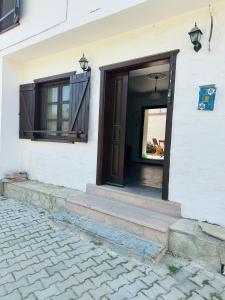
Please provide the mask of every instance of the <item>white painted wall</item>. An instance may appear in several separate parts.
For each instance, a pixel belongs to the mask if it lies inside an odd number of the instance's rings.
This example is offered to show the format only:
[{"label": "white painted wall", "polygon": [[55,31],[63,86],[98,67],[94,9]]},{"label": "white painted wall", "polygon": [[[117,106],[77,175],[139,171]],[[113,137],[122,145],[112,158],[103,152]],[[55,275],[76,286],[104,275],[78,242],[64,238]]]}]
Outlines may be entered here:
[{"label": "white painted wall", "polygon": [[[15,119],[10,130],[12,135],[9,146],[21,157],[14,164],[20,164],[20,168],[28,171],[31,178],[62,185],[84,189],[87,182],[95,183],[96,164],[100,75],[99,66],[179,48],[181,50],[178,56],[173,125],[170,176],[170,190],[169,199],[182,203],[182,216],[190,218],[194,218],[220,224],[225,226],[225,174],[224,170],[225,162],[224,150],[225,146],[224,132],[225,124],[225,37],[224,33],[225,21],[225,6],[224,2],[214,7],[214,32],[212,42],[212,50],[208,53],[209,16],[207,8],[192,12],[154,25],[150,25],[106,40],[99,40],[93,43],[48,56],[9,67],[7,72],[3,72],[3,77],[19,83],[28,83],[37,78],[73,70],[79,70],[78,60],[84,51],[89,60],[92,68],[89,140],[88,144],[61,144],[44,142],[18,141],[18,123]],[[197,111],[198,89],[199,85],[215,83],[218,88],[218,92],[214,112]],[[13,83],[12,92],[10,86],[4,91],[2,109],[4,110],[4,103],[9,101],[2,114],[8,125],[16,115],[19,98]],[[196,20],[204,33],[203,40],[203,49],[198,53],[194,52],[187,33],[191,28]],[[10,168],[11,155],[7,155],[7,163]],[[1,134],[5,134],[6,128],[1,128]],[[63,45],[63,34],[60,41]],[[10,103],[16,105],[10,108]]]}]

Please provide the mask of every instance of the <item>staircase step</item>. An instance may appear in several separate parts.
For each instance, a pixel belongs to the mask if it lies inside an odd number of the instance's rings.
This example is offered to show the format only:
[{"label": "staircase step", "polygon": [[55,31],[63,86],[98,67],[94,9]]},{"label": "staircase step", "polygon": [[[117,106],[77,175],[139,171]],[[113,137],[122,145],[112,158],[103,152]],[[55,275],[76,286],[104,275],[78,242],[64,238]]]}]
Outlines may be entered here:
[{"label": "staircase step", "polygon": [[91,238],[92,242],[97,245],[101,244],[105,245],[115,251],[121,253],[126,256],[133,257],[145,263],[155,263],[159,262],[161,258],[165,253],[166,249],[163,245],[152,242],[139,237],[139,236],[131,234],[125,231],[120,230],[108,225],[100,223],[92,219],[86,217],[82,217],[78,215],[64,212],[60,212],[53,215],[53,220],[59,222],[63,225],[68,224],[76,231],[78,229],[82,231],[87,233]]},{"label": "staircase step", "polygon": [[146,210],[145,208],[141,208],[134,205],[118,201],[95,196],[86,193],[78,195],[72,199],[68,199],[66,205],[66,211],[77,213],[79,215],[85,216],[96,220],[105,224],[107,224],[129,232],[164,245],[167,245],[168,239],[168,230],[170,225],[177,221],[177,218],[162,214],[154,211]]},{"label": "staircase step", "polygon": [[117,188],[105,185],[99,186],[92,184],[87,184],[86,192],[91,195],[102,197],[107,199],[116,200],[120,202],[131,204],[139,207],[144,208],[171,216],[176,217],[181,217],[181,207],[180,203],[169,201],[164,201],[156,198],[144,196],[132,193],[126,192],[128,191],[123,191],[123,188]]}]

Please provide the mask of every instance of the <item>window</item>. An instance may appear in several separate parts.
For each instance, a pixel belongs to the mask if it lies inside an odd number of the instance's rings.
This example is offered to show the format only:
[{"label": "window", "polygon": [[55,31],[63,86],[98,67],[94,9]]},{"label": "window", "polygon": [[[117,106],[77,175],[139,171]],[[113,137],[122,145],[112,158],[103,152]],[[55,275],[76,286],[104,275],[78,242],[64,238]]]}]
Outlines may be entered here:
[{"label": "window", "polygon": [[20,130],[19,135],[21,139],[41,140],[76,142],[87,142],[88,140],[89,103],[90,97],[90,72],[78,74],[71,72],[45,78],[34,80],[34,83],[25,84],[20,86]]},{"label": "window", "polygon": [[69,128],[69,116],[70,94],[70,86],[69,81],[63,81],[63,82],[43,85],[40,87],[41,95],[42,114],[41,115],[41,126],[42,130],[46,130],[49,132],[46,134],[42,137],[52,137],[56,136],[60,137],[64,137],[67,135]]},{"label": "window", "polygon": [[143,130],[142,153],[142,158],[150,160],[156,160],[163,161],[164,159],[165,140],[166,118],[167,112],[167,108],[147,108],[149,109],[144,109],[144,119]]},{"label": "window", "polygon": [[20,1],[18,0],[0,0],[0,32],[3,32],[19,24],[19,19]]}]

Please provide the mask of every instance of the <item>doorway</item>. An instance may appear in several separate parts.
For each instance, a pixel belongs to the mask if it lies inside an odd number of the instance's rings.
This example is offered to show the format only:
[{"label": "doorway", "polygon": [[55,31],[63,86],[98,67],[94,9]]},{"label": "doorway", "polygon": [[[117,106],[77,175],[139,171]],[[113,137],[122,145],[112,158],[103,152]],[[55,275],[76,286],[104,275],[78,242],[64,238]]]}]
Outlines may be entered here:
[{"label": "doorway", "polygon": [[[162,192],[160,198],[168,200],[169,173],[170,159],[170,150],[172,126],[173,99],[174,91],[176,57],[179,50],[169,52],[125,62],[99,68],[101,71],[101,88],[98,149],[97,177],[96,182],[99,185],[108,184],[123,187],[131,186],[133,188],[143,183],[149,188],[154,189],[157,182],[156,177],[160,178],[161,184],[159,188]],[[155,76],[165,76],[164,85],[166,84],[166,89],[162,90],[162,82]],[[141,87],[140,79],[142,78],[142,86],[148,86],[149,90],[143,91],[144,87]],[[140,93],[132,90],[136,84],[136,89],[142,89]],[[138,178],[138,174],[145,174],[144,178]],[[156,71],[165,68],[164,73]],[[139,83],[134,83],[134,78],[139,80]],[[137,138],[133,139],[136,133]],[[135,110],[131,106],[136,106]],[[154,172],[155,176],[151,176]]]}]

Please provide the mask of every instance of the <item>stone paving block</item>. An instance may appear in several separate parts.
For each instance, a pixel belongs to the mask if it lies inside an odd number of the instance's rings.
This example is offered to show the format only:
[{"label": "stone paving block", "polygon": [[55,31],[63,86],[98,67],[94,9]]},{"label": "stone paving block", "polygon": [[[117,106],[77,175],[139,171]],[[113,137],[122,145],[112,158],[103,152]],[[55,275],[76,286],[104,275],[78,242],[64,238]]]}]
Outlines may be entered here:
[{"label": "stone paving block", "polygon": [[140,280],[136,279],[132,284],[126,285],[123,287],[126,288],[131,296],[134,297],[138,294],[137,293],[141,291],[142,290],[146,289],[148,287]]},{"label": "stone paving block", "polygon": [[12,275],[13,274],[8,274],[5,276],[0,278],[0,286],[4,284],[11,283],[9,282],[14,282],[15,280]]},{"label": "stone paving block", "polygon": [[96,289],[94,290],[90,290],[89,293],[95,300],[98,300],[105,295],[109,294],[113,292],[112,289],[105,284],[102,285]]},{"label": "stone paving block", "polygon": [[45,278],[49,277],[48,276],[48,274],[44,269],[40,270],[42,271],[36,272],[33,274],[28,276],[28,280],[31,284],[38,280]]},{"label": "stone paving block", "polygon": [[[48,267],[54,266],[53,265],[53,263],[49,260],[51,259],[47,259],[43,261],[38,263],[33,264],[32,267],[35,271],[35,272],[39,272],[40,270],[45,269]],[[33,256],[32,261],[34,258]]]},{"label": "stone paving block", "polygon": [[9,294],[13,292],[15,290],[21,287],[24,287],[29,285],[29,283],[26,278],[21,278],[21,279],[7,284],[6,283],[4,287]]},{"label": "stone paving block", "polygon": [[51,285],[51,286],[46,289],[44,289],[40,291],[35,291],[35,295],[38,299],[39,300],[44,300],[48,299],[53,296],[56,296],[63,292],[64,291],[59,290],[57,286],[54,284]]},{"label": "stone paving block", "polygon": [[124,286],[120,288],[117,292],[113,293],[110,294],[105,297],[109,299],[112,300],[120,300],[129,299],[133,298],[133,297],[129,292],[126,287],[125,288]]},{"label": "stone paving block", "polygon": [[83,262],[81,258],[79,256],[75,256],[75,257],[70,258],[62,262],[64,263],[66,267],[70,267],[72,265],[78,265]]},{"label": "stone paving block", "polygon": [[90,290],[92,290],[96,289],[96,286],[91,280],[87,279],[82,285],[80,284],[76,285],[78,286],[73,286],[72,289],[75,293],[76,294],[80,297],[81,295]]},{"label": "stone paving block", "polygon": [[75,276],[70,276],[70,277],[63,281],[57,282],[56,281],[56,286],[57,286],[59,290],[64,291],[69,288],[75,285],[79,285],[79,281],[77,280]]},{"label": "stone paving block", "polygon": [[169,292],[168,294],[160,296],[163,298],[161,299],[168,300],[179,300],[184,299],[186,298],[185,294],[184,294],[176,288],[172,287]]},{"label": "stone paving block", "polygon": [[127,273],[124,273],[122,276],[129,281],[132,282],[137,278],[141,278],[140,279],[145,276],[144,275],[144,274],[139,271],[135,269]]},{"label": "stone paving block", "polygon": [[92,271],[93,269],[96,274],[100,274],[105,271],[112,269],[112,268],[108,263],[104,262],[102,264],[92,267]]},{"label": "stone paving block", "polygon": [[[10,266],[6,266],[8,267],[2,268],[0,266],[0,275],[1,277],[6,275],[7,274],[17,271],[20,271],[22,268],[18,263]],[[6,265],[8,265],[7,262]]]},{"label": "stone paving block", "polygon": [[192,291],[194,291],[200,288],[198,287],[200,286],[198,286],[191,281],[187,279],[188,280],[186,280],[179,284],[178,282],[176,286],[181,292],[182,292],[187,295],[190,295]]},{"label": "stone paving block", "polygon": [[115,278],[116,278],[120,275],[128,272],[128,270],[124,267],[122,265],[118,265],[114,268],[110,269],[106,271],[110,276],[110,277]]},{"label": "stone paving block", "polygon": [[142,277],[141,279],[147,286],[151,286],[152,284],[158,280],[161,280],[161,278],[153,272],[149,272],[151,273],[148,273],[148,275]]},{"label": "stone paving block", "polygon": [[1,296],[1,300],[23,300],[21,296],[17,290],[9,294],[2,297]]},{"label": "stone paving block", "polygon": [[121,264],[129,271],[133,270],[137,265],[137,263],[135,263],[132,261],[126,261],[128,262]]},{"label": "stone paving block", "polygon": [[103,272],[103,273],[93,278],[91,278],[91,281],[98,287],[99,287],[104,283],[107,281],[113,280],[112,279],[107,273]]},{"label": "stone paving block", "polygon": [[55,274],[49,277],[45,278],[41,278],[40,280],[44,288],[46,288],[53,284],[54,283],[60,282],[65,280],[64,279],[60,273],[55,273]]},{"label": "stone paving block", "polygon": [[170,275],[173,276],[173,279],[174,277],[176,281],[181,282],[185,281],[187,278],[192,276],[192,273],[188,272],[185,268],[181,268],[183,269],[180,269],[177,273]]},{"label": "stone paving block", "polygon": [[50,276],[56,273],[57,272],[67,269],[67,266],[62,262],[59,263],[55,265],[52,265],[48,267],[46,267],[46,270]]},{"label": "stone paving block", "polygon": [[110,257],[108,253],[102,253],[104,254],[99,254],[94,257],[93,258],[94,261],[98,264],[100,264],[104,262],[105,261],[111,260],[112,259],[111,256]]},{"label": "stone paving block", "polygon": [[142,293],[141,292],[139,293],[133,298],[131,299],[134,300],[149,300],[149,298]]},{"label": "stone paving block", "polygon": [[109,260],[109,264],[113,267],[117,266],[118,265],[124,264],[128,262],[128,259],[123,257],[119,257],[119,256],[117,257],[112,260],[113,259]]},{"label": "stone paving block", "polygon": [[86,293],[84,293],[80,298],[79,296],[79,300],[93,300],[93,296],[92,298],[88,292]]},{"label": "stone paving block", "polygon": [[36,281],[36,282],[25,287],[20,287],[19,290],[23,298],[25,298],[29,296],[31,294],[38,291],[43,289],[44,288],[41,283],[40,281]]},{"label": "stone paving block", "polygon": [[192,293],[192,296],[187,299],[189,300],[205,300],[205,299],[196,293]]},{"label": "stone paving block", "polygon": [[88,260],[81,263],[79,263],[79,269],[83,271],[91,267],[93,267],[97,265],[97,263],[91,258],[88,259]]},{"label": "stone paving block", "polygon": [[165,289],[169,291],[171,288],[173,286],[177,283],[175,279],[170,276],[168,276],[162,280],[159,281],[159,284]]},{"label": "stone paving block", "polygon": [[82,272],[81,271],[76,265],[73,265],[73,266],[64,270],[60,271],[60,273],[64,279],[66,279],[72,275],[78,274]]},{"label": "stone paving block", "polygon": [[34,265],[37,264],[39,264],[39,261],[37,257],[32,257],[32,258],[26,261],[23,261],[19,263],[20,267],[20,268],[24,269],[30,266],[32,266],[34,269]]},{"label": "stone paving block", "polygon": [[30,276],[35,273],[34,269],[30,266],[26,268],[21,270],[21,268],[19,271],[13,272],[13,274],[16,280],[17,280],[23,277],[28,276],[26,277]]},{"label": "stone paving block", "polygon": [[155,284],[150,288],[148,289],[143,291],[144,294],[148,297],[150,298],[148,299],[153,299],[155,300],[158,296],[167,294],[167,291],[157,284]]},{"label": "stone paving block", "polygon": [[220,274],[219,277],[216,273],[214,279],[209,281],[210,285],[215,288],[218,292],[223,292],[225,288],[225,277],[222,277]]},{"label": "stone paving block", "polygon": [[[54,257],[49,256],[49,257],[54,264],[56,264],[64,260],[70,259],[69,258],[69,256],[65,253],[61,253],[63,254],[52,256]],[[47,258],[47,255],[46,256]]]},{"label": "stone paving block", "polygon": [[203,287],[205,283],[205,282],[209,282],[210,278],[207,276],[202,274],[198,274],[194,276],[189,279],[197,285],[201,287]]},{"label": "stone paving block", "polygon": [[92,278],[97,276],[96,273],[95,273],[90,269],[87,270],[79,274],[76,274],[74,275],[77,280],[81,283],[82,283],[88,279]]},{"label": "stone paving block", "polygon": [[56,255],[60,255],[60,254],[73,250],[67,245],[63,246],[65,247],[62,247],[54,249],[54,251],[58,254]]},{"label": "stone paving block", "polygon": [[122,276],[121,275],[117,278],[107,282],[107,285],[115,291],[118,291],[119,288],[125,285],[129,284],[129,281]]},{"label": "stone paving block", "polygon": [[77,300],[77,296],[72,290],[71,288],[70,290],[66,290],[68,291],[62,293],[57,296],[53,296],[52,295],[51,300]]},{"label": "stone paving block", "polygon": [[216,294],[218,293],[217,290],[209,285],[205,285],[205,286],[197,291],[198,294],[200,295],[204,298],[206,298],[210,295]]}]

